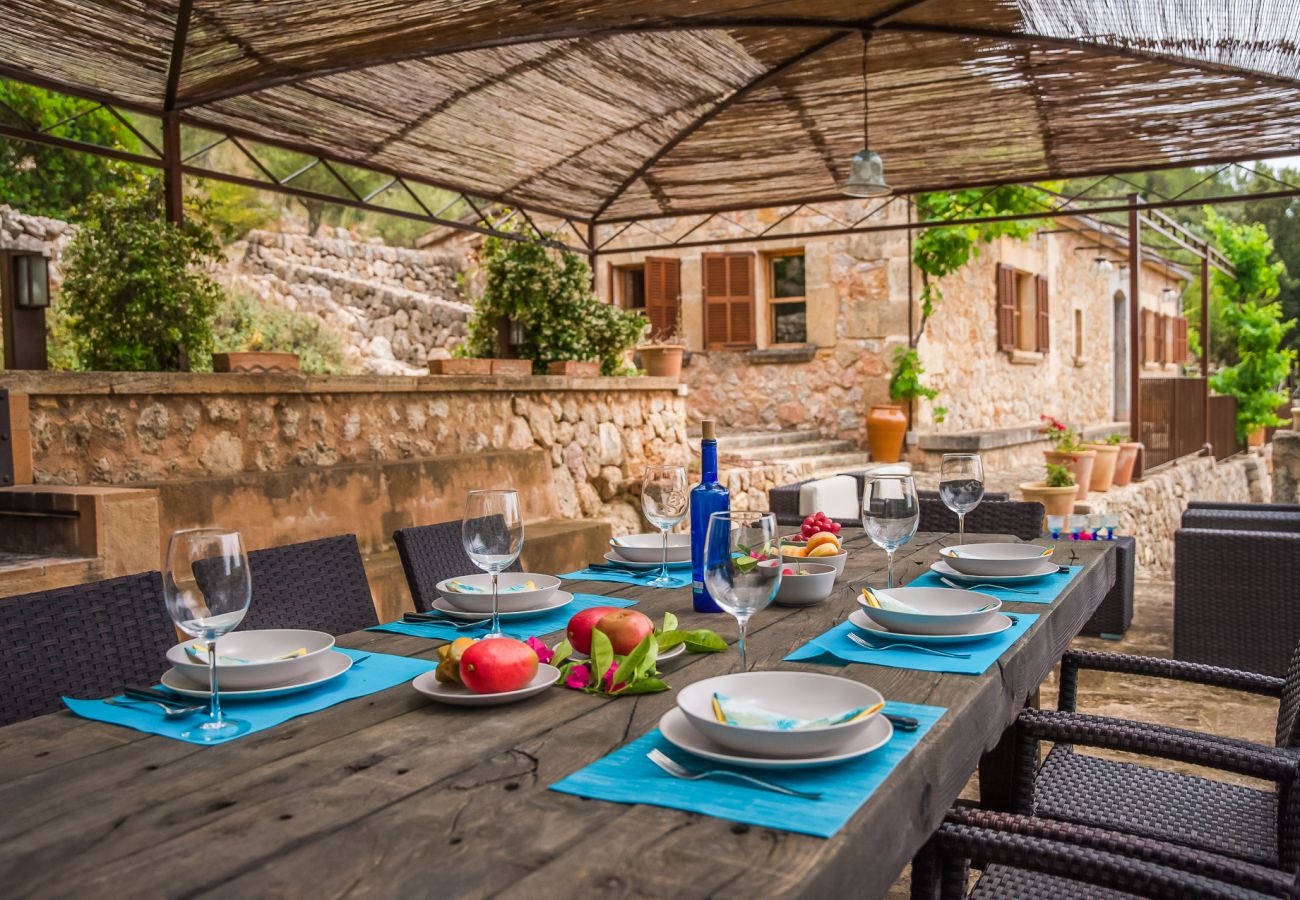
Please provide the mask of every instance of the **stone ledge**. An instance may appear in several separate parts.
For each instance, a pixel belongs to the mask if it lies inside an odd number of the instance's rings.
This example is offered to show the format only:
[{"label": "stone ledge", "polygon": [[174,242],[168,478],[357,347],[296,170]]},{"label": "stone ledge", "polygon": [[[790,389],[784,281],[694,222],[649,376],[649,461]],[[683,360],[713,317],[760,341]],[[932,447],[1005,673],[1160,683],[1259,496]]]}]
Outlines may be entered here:
[{"label": "stone ledge", "polygon": [[[994,449],[1037,442],[1046,443],[1045,437],[1039,434],[1037,424],[998,429],[978,430],[958,432],[923,432],[918,434],[918,446],[922,451],[967,452]],[[1081,431],[1085,440],[1095,440],[1116,432],[1127,433],[1129,423],[1111,422],[1086,427]]]},{"label": "stone ledge", "polygon": [[785,347],[749,350],[745,354],[747,362],[754,364],[798,364],[812,361],[816,355],[817,347],[813,345],[794,347]]},{"label": "stone ledge", "polygon": [[517,377],[491,376],[340,376],[336,375],[82,372],[11,372],[0,373],[0,389],[31,395],[276,394],[419,393],[461,393],[487,391],[532,392],[555,391],[677,391],[680,383],[673,378],[647,377],[610,377],[580,378],[544,375]]}]

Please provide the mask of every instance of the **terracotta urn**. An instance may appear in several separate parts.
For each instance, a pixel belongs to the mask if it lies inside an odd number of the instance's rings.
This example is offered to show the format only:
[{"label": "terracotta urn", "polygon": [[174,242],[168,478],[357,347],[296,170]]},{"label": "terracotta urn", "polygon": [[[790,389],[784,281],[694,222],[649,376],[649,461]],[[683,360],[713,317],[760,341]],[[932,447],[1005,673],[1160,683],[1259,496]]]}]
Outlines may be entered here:
[{"label": "terracotta urn", "polygon": [[1019,484],[1023,500],[1042,503],[1045,511],[1044,526],[1046,530],[1046,516],[1067,516],[1073,513],[1075,500],[1079,489],[1078,485],[1063,487],[1049,487],[1044,481]]},{"label": "terracotta urn", "polygon": [[1116,461],[1113,479],[1113,484],[1117,486],[1125,486],[1131,483],[1133,475],[1140,451],[1143,446],[1140,442],[1124,442],[1119,445],[1119,453]]},{"label": "terracotta urn", "polygon": [[893,463],[900,461],[907,428],[907,418],[900,404],[892,403],[871,405],[867,419],[868,438],[871,460],[874,462]]},{"label": "terracotta urn", "polygon": [[1078,491],[1078,500],[1086,500],[1097,455],[1096,450],[1087,449],[1071,452],[1061,452],[1053,450],[1044,450],[1044,456],[1047,462],[1064,465],[1073,472],[1077,483]]},{"label": "terracotta urn", "polygon": [[224,373],[273,373],[298,372],[300,367],[300,359],[298,354],[289,352],[261,351],[234,351],[212,353],[213,371]]},{"label": "terracotta urn", "polygon": [[1121,449],[1120,444],[1094,443],[1085,444],[1086,448],[1096,451],[1096,459],[1089,484],[1089,489],[1094,491],[1103,492],[1108,491],[1112,484],[1119,454]]},{"label": "terracotta urn", "polygon": [[658,346],[645,346],[638,349],[642,365],[648,377],[667,377],[676,379],[680,378],[685,347],[678,345],[660,345]]}]

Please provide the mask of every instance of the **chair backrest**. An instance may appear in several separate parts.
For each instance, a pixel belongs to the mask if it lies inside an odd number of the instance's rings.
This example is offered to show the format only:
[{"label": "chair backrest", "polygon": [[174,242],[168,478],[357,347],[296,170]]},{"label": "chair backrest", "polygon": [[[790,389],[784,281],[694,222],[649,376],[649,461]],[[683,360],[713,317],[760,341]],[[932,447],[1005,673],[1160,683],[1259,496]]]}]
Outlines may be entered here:
[{"label": "chair backrest", "polygon": [[1300,643],[1298,643],[1292,655],[1285,677],[1277,721],[1276,746],[1293,748],[1300,747],[1300,693]]},{"label": "chair backrest", "polygon": [[355,535],[349,534],[301,543],[254,551],[248,553],[252,585],[252,601],[240,630],[286,628],[314,629],[337,635],[360,630],[379,623]]},{"label": "chair backrest", "polygon": [[164,653],[178,639],[164,604],[160,572],[154,571],[75,586],[0,599],[0,726],[59,710],[61,694],[84,699],[118,694],[129,683],[152,684],[167,667]]},{"label": "chair backrest", "polygon": [[1180,528],[1189,529],[1283,532],[1300,533],[1300,511],[1293,511],[1251,507],[1243,505],[1229,509],[1201,507],[1189,508],[1182,515]]},{"label": "chair backrest", "polygon": [[[479,571],[465,552],[461,536],[461,520],[455,520],[431,525],[409,527],[395,531],[393,537],[397,547],[415,607],[419,611],[429,611],[438,596],[436,585],[441,581]],[[523,571],[517,559],[506,571]]]},{"label": "chair backrest", "polygon": [[[1005,492],[986,492],[982,496],[981,502],[1005,502],[1010,500],[1010,495]],[[918,498],[925,499],[941,499],[940,493],[936,490],[917,490]]]},{"label": "chair backrest", "polygon": [[[990,501],[982,503],[965,516],[965,530],[971,533],[994,534],[1010,534],[1026,541],[1042,536],[1044,509],[1042,503],[1018,501]],[[920,498],[920,532],[958,532],[958,520],[956,515],[938,499]]]}]

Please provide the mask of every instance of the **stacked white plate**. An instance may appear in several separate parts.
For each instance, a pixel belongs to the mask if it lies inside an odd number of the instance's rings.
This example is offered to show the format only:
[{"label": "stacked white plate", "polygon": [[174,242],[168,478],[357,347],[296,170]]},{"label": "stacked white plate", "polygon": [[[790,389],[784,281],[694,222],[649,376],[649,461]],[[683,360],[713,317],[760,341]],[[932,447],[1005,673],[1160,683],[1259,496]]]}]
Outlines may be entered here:
[{"label": "stacked white plate", "polygon": [[953,643],[991,636],[1011,627],[1011,619],[1000,612],[1001,601],[990,595],[975,591],[950,588],[901,587],[874,592],[885,607],[874,607],[859,597],[860,608],[850,615],[849,620],[854,626],[876,637],[903,639],[917,643]]},{"label": "stacked white plate", "polygon": [[[501,618],[525,618],[542,614],[568,605],[573,598],[571,593],[559,590],[560,579],[545,574],[505,572],[498,575],[498,611]],[[440,596],[433,602],[433,609],[450,618],[465,620],[480,620],[492,612],[491,576],[487,574],[473,574],[445,580],[435,585]]]},{"label": "stacked white plate", "polygon": [[718,722],[713,706],[714,693],[778,714],[807,719],[834,716],[853,709],[872,707],[882,702],[882,696],[872,688],[842,677],[804,672],[773,671],[740,673],[701,680],[679,691],[676,708],[661,717],[659,728],[666,740],[684,752],[709,760],[758,769],[794,769],[837,764],[869,753],[889,742],[893,732],[889,721],[878,713],[849,722],[816,729],[780,730],[773,728],[739,726]]},{"label": "stacked white plate", "polygon": [[[334,637],[322,632],[293,629],[269,629],[232,632],[218,639],[216,645],[219,693],[223,699],[259,699],[278,696],[312,688],[341,676],[351,667],[353,660],[349,655],[334,650]],[[210,695],[208,661],[202,651],[202,642],[190,640],[174,646],[165,654],[172,667],[161,679],[163,685],[174,692],[189,696],[206,698]],[[199,655],[191,655],[186,648],[199,648]],[[299,650],[306,651],[300,655],[288,656]]]},{"label": "stacked white plate", "polygon": [[[660,568],[663,562],[664,550],[664,540],[661,532],[626,535],[612,538],[609,542],[610,550],[604,554],[604,559],[611,564],[633,570],[647,570]],[[668,537],[667,560],[669,568],[687,568],[691,563],[690,534],[670,533]]]}]

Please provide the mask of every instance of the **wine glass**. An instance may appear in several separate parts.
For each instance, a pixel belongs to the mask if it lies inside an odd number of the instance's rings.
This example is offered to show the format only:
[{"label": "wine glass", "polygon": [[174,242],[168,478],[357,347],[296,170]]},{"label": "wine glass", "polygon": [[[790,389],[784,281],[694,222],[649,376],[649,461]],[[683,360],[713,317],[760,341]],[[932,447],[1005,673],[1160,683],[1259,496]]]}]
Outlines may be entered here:
[{"label": "wine glass", "polygon": [[647,467],[644,475],[642,489],[642,505],[645,516],[649,522],[662,532],[663,542],[663,559],[659,575],[647,583],[652,586],[671,587],[676,583],[668,572],[668,535],[670,530],[682,522],[689,510],[686,473],[683,466],[664,465]]},{"label": "wine glass", "polygon": [[523,546],[524,529],[520,513],[517,491],[511,490],[475,490],[468,494],[462,526],[462,542],[468,557],[480,569],[491,574],[492,593],[490,629],[483,639],[505,637],[499,625],[498,594],[498,576],[517,559]]},{"label": "wine glass", "polygon": [[893,561],[895,551],[915,535],[919,522],[919,502],[913,478],[909,475],[880,475],[869,477],[864,485],[862,519],[864,529],[875,544],[885,550],[888,558],[887,575],[887,587],[893,587]]},{"label": "wine glass", "polygon": [[750,511],[724,511],[711,514],[705,541],[704,581],[714,601],[737,620],[739,633],[740,671],[746,671],[745,639],[748,620],[756,613],[770,604],[778,590],[781,578],[780,565],[771,570],[759,567],[760,557],[780,558],[777,543],[777,522],[774,513]]},{"label": "wine glass", "polygon": [[949,453],[942,456],[939,491],[941,499],[948,508],[959,517],[959,544],[964,543],[964,516],[979,505],[984,493],[984,480],[980,455],[971,453]]},{"label": "wine glass", "polygon": [[252,726],[247,721],[222,717],[219,693],[216,643],[218,638],[237,627],[243,620],[251,600],[251,579],[248,562],[239,533],[218,528],[197,528],[174,532],[169,540],[164,569],[164,598],[169,615],[180,630],[204,642],[209,666],[210,714],[206,720],[182,733],[182,738],[207,743],[223,741],[249,731]]}]

